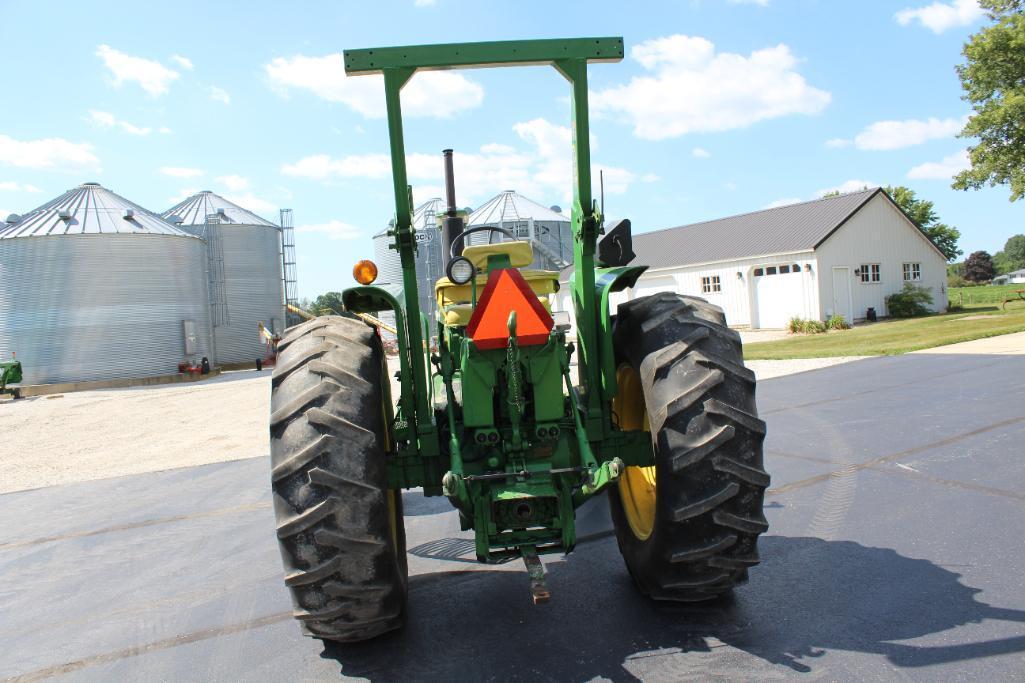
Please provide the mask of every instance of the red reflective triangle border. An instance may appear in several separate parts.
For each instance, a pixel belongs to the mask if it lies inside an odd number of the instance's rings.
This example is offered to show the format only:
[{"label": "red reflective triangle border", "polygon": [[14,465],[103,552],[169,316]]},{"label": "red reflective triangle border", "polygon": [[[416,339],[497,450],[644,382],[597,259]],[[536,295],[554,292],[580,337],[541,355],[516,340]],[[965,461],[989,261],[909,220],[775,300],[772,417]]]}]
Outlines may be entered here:
[{"label": "red reflective triangle border", "polygon": [[[491,271],[483,291],[467,327],[467,332],[478,348],[483,350],[503,348],[508,345],[508,316],[513,309],[517,312],[517,344],[528,345],[545,343],[554,324],[553,319],[518,270],[513,267]],[[503,281],[508,281],[512,286],[506,285]]]}]

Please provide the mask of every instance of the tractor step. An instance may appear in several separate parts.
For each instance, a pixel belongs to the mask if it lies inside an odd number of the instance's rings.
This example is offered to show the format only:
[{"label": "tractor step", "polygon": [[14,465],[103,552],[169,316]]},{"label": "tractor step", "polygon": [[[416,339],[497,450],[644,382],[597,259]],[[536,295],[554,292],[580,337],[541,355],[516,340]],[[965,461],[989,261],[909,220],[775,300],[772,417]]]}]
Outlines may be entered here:
[{"label": "tractor step", "polygon": [[520,550],[529,576],[533,605],[549,602],[551,595],[547,588],[545,576],[545,571],[542,563],[534,546],[521,546]]}]

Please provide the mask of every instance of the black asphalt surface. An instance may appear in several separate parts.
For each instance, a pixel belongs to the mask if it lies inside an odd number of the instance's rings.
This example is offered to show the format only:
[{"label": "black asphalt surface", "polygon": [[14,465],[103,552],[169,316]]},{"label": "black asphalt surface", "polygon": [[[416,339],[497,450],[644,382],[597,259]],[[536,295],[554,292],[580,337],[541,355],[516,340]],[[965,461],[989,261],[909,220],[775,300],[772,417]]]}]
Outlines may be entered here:
[{"label": "black asphalt surface", "polygon": [[521,563],[486,568],[472,561],[472,545],[445,501],[405,494],[410,562],[410,619],[406,629],[363,645],[340,647],[301,637],[291,616],[274,534],[267,460],[263,458],[0,495],[0,678],[140,681],[331,680],[349,676],[379,680],[676,680],[800,678],[810,680],[1004,680],[1025,678],[1025,356],[912,355],[870,359],[760,383],[759,407],[769,426],[765,456],[773,481],[766,503],[771,529],[759,544],[763,561],[731,598],[699,607],[654,605],[634,592],[610,533],[607,509],[595,504],[580,512],[583,540],[572,556],[546,558],[552,602],[534,607]]}]

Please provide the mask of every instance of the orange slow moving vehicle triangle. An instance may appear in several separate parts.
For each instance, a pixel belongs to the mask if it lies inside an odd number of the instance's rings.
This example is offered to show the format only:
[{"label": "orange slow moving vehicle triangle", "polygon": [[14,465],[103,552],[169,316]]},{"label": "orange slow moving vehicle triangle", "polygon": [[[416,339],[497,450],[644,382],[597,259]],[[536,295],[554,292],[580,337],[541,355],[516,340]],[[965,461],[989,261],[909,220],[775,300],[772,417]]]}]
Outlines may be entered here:
[{"label": "orange slow moving vehicle triangle", "polygon": [[467,327],[467,332],[478,348],[482,350],[504,348],[508,343],[508,321],[510,312],[515,310],[517,314],[516,336],[519,346],[545,343],[554,324],[553,320],[517,269],[507,268],[492,271]]}]

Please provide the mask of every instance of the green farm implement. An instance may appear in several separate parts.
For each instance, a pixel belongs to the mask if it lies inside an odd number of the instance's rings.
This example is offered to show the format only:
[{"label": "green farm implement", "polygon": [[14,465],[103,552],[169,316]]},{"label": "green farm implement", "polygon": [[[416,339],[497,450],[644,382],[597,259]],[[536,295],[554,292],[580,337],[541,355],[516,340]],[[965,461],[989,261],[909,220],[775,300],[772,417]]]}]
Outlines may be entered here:
[{"label": "green farm implement", "polygon": [[22,381],[23,377],[21,362],[13,358],[11,360],[0,362],[0,394],[7,393],[9,384],[16,384]]},{"label": "green farm implement", "polygon": [[[347,316],[318,316],[286,331],[278,345],[270,420],[273,490],[279,543],[297,618],[309,636],[338,641],[364,640],[403,625],[408,580],[401,490],[420,487],[425,496],[444,496],[456,507],[463,530],[472,530],[477,559],[488,564],[522,557],[535,603],[549,600],[540,554],[571,552],[576,542],[575,509],[593,497],[607,492],[619,547],[639,591],[656,600],[699,601],[714,598],[746,580],[749,568],[758,563],[757,537],[768,528],[761,507],[769,477],[761,466],[765,424],[756,417],[754,374],[743,365],[739,334],[727,328],[722,310],[701,299],[668,292],[632,298],[610,313],[610,295],[632,288],[647,266],[633,264],[629,220],[606,227],[592,195],[588,118],[587,63],[621,61],[622,38],[581,38],[348,50],[343,57],[347,75],[383,74],[395,198],[394,244],[402,264],[403,290],[399,298],[373,284],[377,267],[360,261],[353,274],[361,284],[342,293]],[[575,327],[550,313],[550,297],[560,288],[558,273],[525,269],[533,262],[532,245],[498,228],[466,228],[456,206],[451,152],[444,156],[448,210],[441,217],[447,276],[435,284],[437,311],[431,320],[420,314],[415,271],[416,239],[411,224],[412,192],[407,180],[399,91],[420,70],[549,64],[571,84],[574,162],[572,299]],[[394,403],[380,329],[360,315],[394,313],[399,394]],[[487,240],[466,238],[487,229]]]}]

